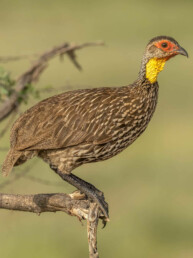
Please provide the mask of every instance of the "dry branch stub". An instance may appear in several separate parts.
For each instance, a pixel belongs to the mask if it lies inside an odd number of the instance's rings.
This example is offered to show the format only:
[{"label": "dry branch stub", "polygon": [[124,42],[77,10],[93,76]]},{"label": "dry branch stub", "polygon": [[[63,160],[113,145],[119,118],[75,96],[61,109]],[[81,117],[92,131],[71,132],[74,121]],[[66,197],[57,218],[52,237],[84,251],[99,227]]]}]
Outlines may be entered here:
[{"label": "dry branch stub", "polygon": [[90,205],[89,214],[88,212],[87,227],[88,240],[89,246],[89,254],[90,258],[99,258],[99,256],[97,248],[97,231],[99,215],[99,209],[97,204],[95,203],[91,203]]}]

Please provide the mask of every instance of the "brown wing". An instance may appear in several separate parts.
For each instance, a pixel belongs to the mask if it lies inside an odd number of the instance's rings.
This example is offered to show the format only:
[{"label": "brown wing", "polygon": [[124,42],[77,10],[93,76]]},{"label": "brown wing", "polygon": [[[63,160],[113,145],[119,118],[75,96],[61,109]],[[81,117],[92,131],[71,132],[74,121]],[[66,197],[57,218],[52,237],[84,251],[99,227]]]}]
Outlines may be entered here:
[{"label": "brown wing", "polygon": [[28,110],[14,123],[11,134],[11,146],[18,150],[31,149],[57,149],[80,144],[81,143],[91,142],[97,144],[104,143],[111,140],[115,121],[112,117],[112,111],[116,119],[122,116],[121,108],[123,107],[122,99],[120,95],[115,93],[117,92],[116,88],[100,88],[98,89],[82,90],[64,93],[44,100]]}]

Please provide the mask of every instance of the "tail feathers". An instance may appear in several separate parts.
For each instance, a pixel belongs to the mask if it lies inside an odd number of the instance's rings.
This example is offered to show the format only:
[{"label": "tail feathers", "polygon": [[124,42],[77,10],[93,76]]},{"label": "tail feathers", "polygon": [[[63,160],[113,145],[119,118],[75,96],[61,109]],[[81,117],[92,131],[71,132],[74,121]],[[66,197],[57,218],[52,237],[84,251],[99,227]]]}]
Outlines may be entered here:
[{"label": "tail feathers", "polygon": [[8,176],[8,175],[11,171],[14,165],[20,156],[21,154],[20,152],[13,150],[15,149],[10,149],[2,166],[2,172],[3,176]]}]

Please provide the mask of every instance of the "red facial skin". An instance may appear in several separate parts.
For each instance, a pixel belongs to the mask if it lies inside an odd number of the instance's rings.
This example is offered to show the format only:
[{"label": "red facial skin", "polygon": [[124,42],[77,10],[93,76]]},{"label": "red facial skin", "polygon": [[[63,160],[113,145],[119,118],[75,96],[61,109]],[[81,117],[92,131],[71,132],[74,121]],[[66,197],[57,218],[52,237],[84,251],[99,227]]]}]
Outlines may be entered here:
[{"label": "red facial skin", "polygon": [[[174,56],[178,54],[176,51],[177,50],[180,48],[175,44],[170,41],[166,40],[162,40],[155,43],[155,45],[156,47],[161,49],[165,52],[167,53],[171,53],[171,56],[169,58]],[[165,43],[167,44],[167,47],[163,47],[162,44]]]}]

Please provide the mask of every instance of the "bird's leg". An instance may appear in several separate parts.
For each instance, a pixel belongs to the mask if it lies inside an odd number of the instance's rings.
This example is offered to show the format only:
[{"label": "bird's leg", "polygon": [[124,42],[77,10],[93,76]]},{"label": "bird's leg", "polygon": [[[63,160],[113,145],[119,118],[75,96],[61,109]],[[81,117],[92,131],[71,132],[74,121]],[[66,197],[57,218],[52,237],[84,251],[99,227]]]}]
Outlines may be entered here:
[{"label": "bird's leg", "polygon": [[108,209],[108,205],[105,201],[104,196],[105,195],[91,184],[85,181],[71,173],[70,174],[64,173],[63,173],[54,166],[50,165],[51,169],[53,169],[61,178],[69,183],[85,194],[88,198],[92,200],[96,203],[97,203],[99,207],[103,213],[104,217],[105,217],[105,221],[109,221]]}]

